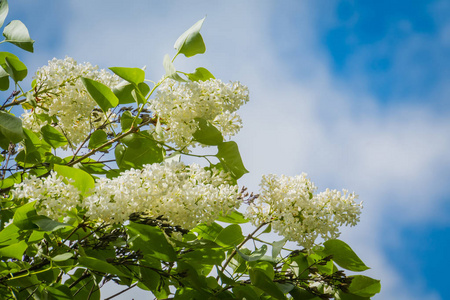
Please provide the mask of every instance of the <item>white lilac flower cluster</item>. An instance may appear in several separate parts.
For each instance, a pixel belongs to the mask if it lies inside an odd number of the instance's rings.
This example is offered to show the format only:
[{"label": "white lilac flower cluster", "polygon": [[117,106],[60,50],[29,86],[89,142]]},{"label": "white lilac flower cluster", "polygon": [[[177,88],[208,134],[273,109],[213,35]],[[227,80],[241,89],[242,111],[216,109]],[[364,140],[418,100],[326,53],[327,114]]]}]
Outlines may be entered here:
[{"label": "white lilac flower cluster", "polygon": [[249,100],[248,88],[238,82],[226,83],[216,79],[210,79],[206,81],[179,83],[171,79],[167,79],[161,84],[155,97],[149,104],[149,108],[160,120],[164,130],[163,137],[166,142],[173,143],[179,147],[182,148],[192,144],[193,135],[198,128],[198,124],[195,118],[202,118],[210,122],[217,127],[225,138],[233,136],[239,131],[242,126],[242,121],[240,117],[236,112],[239,108]]},{"label": "white lilac flower cluster", "polygon": [[50,176],[43,178],[37,178],[36,176],[32,176],[20,183],[15,185],[12,191],[13,197],[17,199],[28,199],[29,202],[36,201],[36,205],[35,207],[38,214],[47,216],[54,219],[57,219],[62,216],[66,216],[67,211],[80,205],[80,193],[78,189],[66,181],[55,172],[51,172]]},{"label": "white lilac flower cluster", "polygon": [[345,190],[341,192],[334,190],[329,190],[316,194],[317,187],[304,174],[293,177],[272,175],[263,175],[260,185],[261,189],[260,196],[248,207],[246,215],[255,225],[270,222],[274,231],[308,249],[312,248],[319,236],[324,240],[336,238],[340,235],[339,227],[343,225],[354,226],[359,220],[362,204],[354,202],[358,196]]},{"label": "white lilac flower cluster", "polygon": [[221,214],[226,215],[234,209],[239,207],[240,203],[237,186],[230,184],[229,175],[216,169],[206,170],[198,165],[194,164],[187,166],[180,162],[173,162],[161,164],[145,165],[142,170],[131,169],[112,179],[104,178],[99,178],[89,196],[81,198],[80,193],[73,185],[64,182],[63,178],[52,172],[50,176],[45,178],[32,177],[15,186],[12,192],[16,199],[26,198],[30,201],[37,201],[37,213],[56,219],[63,216],[73,207],[78,207],[86,209],[86,215],[92,219],[113,223],[121,223],[127,220],[132,213],[141,212],[154,217],[163,216],[172,225],[178,225],[186,229],[191,229],[202,222],[211,223]]},{"label": "white lilac flower cluster", "polygon": [[144,212],[155,217],[164,216],[171,225],[178,225],[186,229],[191,229],[200,223],[211,223],[221,214],[227,215],[233,209],[239,207],[238,191],[237,186],[229,184],[229,175],[221,171],[215,170],[206,170],[195,163],[187,166],[180,162],[172,162],[170,163],[145,165],[142,170],[132,169],[124,172],[119,176],[113,179],[101,178],[97,181],[96,187],[92,194],[84,201],[84,205],[87,209],[87,215],[94,219],[99,219],[113,223],[120,223],[127,219],[130,214],[136,212]]},{"label": "white lilac flower cluster", "polygon": [[40,91],[36,98],[37,106],[35,109],[26,111],[22,116],[24,127],[36,132],[38,132],[42,126],[56,122],[55,128],[61,131],[73,145],[81,142],[86,138],[90,131],[102,125],[106,120],[107,116],[101,111],[96,103],[87,93],[79,77],[84,77],[98,81],[106,85],[111,88],[118,84],[121,80],[117,76],[109,73],[105,70],[99,70],[97,66],[94,66],[89,63],[79,64],[72,58],[68,57],[62,60],[54,58],[49,64],[38,69],[35,76],[37,91]]}]

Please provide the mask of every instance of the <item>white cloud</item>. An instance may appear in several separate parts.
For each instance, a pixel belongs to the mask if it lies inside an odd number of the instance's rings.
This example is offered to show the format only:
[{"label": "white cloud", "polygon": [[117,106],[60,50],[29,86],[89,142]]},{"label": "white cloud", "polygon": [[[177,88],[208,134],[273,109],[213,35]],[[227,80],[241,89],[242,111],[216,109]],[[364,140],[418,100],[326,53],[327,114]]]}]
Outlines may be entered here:
[{"label": "white cloud", "polygon": [[[66,33],[68,37],[60,52],[84,61],[88,61],[103,66],[146,66],[151,79],[158,79],[163,72],[161,61],[164,53],[171,53],[174,40],[193,23],[207,14],[207,20],[202,31],[207,45],[207,52],[204,56],[177,60],[176,66],[184,70],[191,70],[200,65],[208,68],[219,77],[228,80],[240,80],[250,86],[252,102],[241,111],[246,125],[237,139],[246,165],[251,172],[242,183],[256,189],[261,173],[297,174],[305,171],[320,187],[345,188],[357,191],[366,204],[361,226],[343,231],[343,236],[372,268],[371,275],[382,279],[383,294],[377,299],[440,299],[431,293],[424,294],[424,287],[413,288],[391,265],[391,258],[385,256],[381,243],[386,236],[384,230],[393,222],[387,218],[397,215],[396,225],[408,226],[410,222],[428,222],[439,215],[440,198],[447,190],[442,183],[440,170],[448,169],[450,163],[448,155],[450,121],[439,117],[419,104],[415,106],[403,105],[388,108],[379,106],[376,99],[364,90],[352,91],[330,72],[325,53],[316,42],[314,22],[318,12],[316,7],[303,4],[296,17],[301,21],[298,28],[285,28],[302,41],[295,63],[308,71],[299,81],[291,72],[293,68],[277,53],[289,46],[275,44],[270,32],[270,21],[286,22],[269,2],[211,2],[201,1],[186,3],[179,1],[164,4],[148,1],[135,1],[126,5],[121,1],[109,1],[105,3],[71,0],[72,18]],[[388,210],[393,210],[392,214],[385,216]]]}]

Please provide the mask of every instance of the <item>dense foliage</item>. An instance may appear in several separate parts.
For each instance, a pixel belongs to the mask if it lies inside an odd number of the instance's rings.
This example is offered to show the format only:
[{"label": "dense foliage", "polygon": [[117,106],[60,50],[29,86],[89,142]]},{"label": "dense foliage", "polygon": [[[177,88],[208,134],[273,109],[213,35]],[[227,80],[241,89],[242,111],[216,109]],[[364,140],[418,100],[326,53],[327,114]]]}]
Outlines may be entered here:
[{"label": "dense foliage", "polygon": [[[241,119],[236,111],[249,100],[248,88],[238,82],[223,83],[202,66],[191,73],[177,71],[173,63],[179,54],[189,57],[206,52],[201,33],[203,18],[179,37],[175,44],[176,53],[172,58],[167,54],[163,61],[166,73],[158,82],[147,80],[145,70],[139,68],[113,67],[107,72],[87,63],[79,64],[73,58],[54,59],[35,73],[31,88],[27,91],[21,84],[29,71],[15,54],[0,51],[0,90],[10,92],[0,109],[1,182],[0,241],[0,299],[100,299],[100,288],[111,280],[127,289],[135,287],[148,291],[159,299],[368,299],[380,291],[380,281],[362,275],[346,275],[342,269],[360,273],[368,269],[348,245],[338,239],[340,226],[358,223],[361,207],[354,192],[330,190],[320,192],[305,174],[293,177],[270,175],[262,176],[260,194],[248,193],[245,187],[238,187],[238,180],[247,173],[236,143],[229,139],[241,129]],[[24,23],[14,20],[4,27],[5,41],[33,53],[33,42]],[[8,15],[8,3],[2,0],[0,4],[0,26]],[[188,157],[203,158],[204,165],[182,163]],[[266,240],[272,230],[281,236],[278,241]],[[201,154],[205,147],[216,149],[216,155]],[[286,247],[289,240],[297,247],[293,250]],[[251,232],[244,236],[242,228]]]}]

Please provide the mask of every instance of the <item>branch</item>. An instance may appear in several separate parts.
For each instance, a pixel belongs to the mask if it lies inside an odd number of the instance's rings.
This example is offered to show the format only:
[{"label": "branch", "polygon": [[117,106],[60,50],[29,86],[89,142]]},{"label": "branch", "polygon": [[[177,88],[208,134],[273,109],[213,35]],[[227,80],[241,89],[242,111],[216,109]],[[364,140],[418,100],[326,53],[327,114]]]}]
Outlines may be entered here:
[{"label": "branch", "polygon": [[104,300],[108,300],[112,299],[121,294],[133,288],[138,284],[136,283],[134,283],[134,284],[127,288],[109,297],[104,299]]},{"label": "branch", "polygon": [[255,234],[264,226],[268,224],[269,223],[265,222],[261,224],[250,234],[234,249],[228,258],[223,266],[221,271],[223,272],[232,259],[236,254],[237,253],[236,249],[240,249],[248,240],[252,239]]},{"label": "branch", "polygon": [[92,150],[86,154],[77,159],[67,163],[67,166],[72,166],[76,164],[93,155],[100,150],[118,141],[129,134],[137,132],[140,128],[151,123],[155,122],[155,120],[151,119],[147,121],[142,123],[138,126],[130,128],[127,132],[123,133],[112,139],[100,146]]}]

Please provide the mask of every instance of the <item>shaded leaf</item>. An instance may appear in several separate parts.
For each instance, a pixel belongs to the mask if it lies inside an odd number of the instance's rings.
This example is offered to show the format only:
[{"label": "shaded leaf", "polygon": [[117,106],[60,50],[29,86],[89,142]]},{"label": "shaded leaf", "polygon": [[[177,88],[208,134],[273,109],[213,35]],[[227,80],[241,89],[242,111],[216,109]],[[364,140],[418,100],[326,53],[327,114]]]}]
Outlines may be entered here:
[{"label": "shaded leaf", "polygon": [[218,145],[218,152],[216,156],[224,166],[225,170],[229,171],[237,180],[249,171],[244,167],[239,151],[237,144],[233,141],[228,142],[224,142]]},{"label": "shaded leaf", "polygon": [[172,246],[168,242],[164,234],[159,228],[141,224],[130,222],[130,224],[126,226],[128,232],[133,239],[131,248],[134,250],[140,250],[143,254],[147,254],[159,259],[166,261],[174,261],[176,258],[176,254]]},{"label": "shaded leaf", "polygon": [[357,275],[349,277],[352,278],[352,282],[348,288],[348,292],[355,295],[365,297],[371,297],[380,292],[381,288],[380,280],[377,280],[366,276],[360,275]]},{"label": "shaded leaf", "polygon": [[226,227],[219,233],[217,237],[214,241],[218,244],[225,247],[233,246],[237,246],[238,244],[244,240],[244,236],[242,234],[242,230],[240,226],[236,224],[233,224]]},{"label": "shaded leaf", "polygon": [[195,118],[195,121],[197,121],[198,125],[196,132],[194,132],[193,136],[194,140],[202,144],[207,145],[218,145],[222,143],[223,141],[223,137],[221,132],[213,125],[208,121],[202,118]]},{"label": "shaded leaf", "polygon": [[105,261],[96,258],[80,256],[78,259],[80,265],[89,268],[89,269],[118,276],[127,276],[123,273],[113,265]]},{"label": "shaded leaf", "polygon": [[64,228],[71,225],[65,223],[61,223],[59,222],[42,215],[33,218],[31,221],[38,226],[40,230],[44,231],[48,231],[50,232],[55,231],[59,229]]},{"label": "shaded leaf", "polygon": [[[136,89],[134,84],[130,83],[126,81],[122,81],[122,82],[115,86],[112,91],[116,96],[119,100],[119,104],[124,104],[135,103],[136,99],[133,97],[132,92]],[[149,93],[150,89],[150,87],[144,82],[138,83],[138,87],[142,95],[145,96]]]},{"label": "shaded leaf", "polygon": [[277,299],[286,299],[285,295],[284,294],[280,289],[262,270],[258,269],[250,269],[249,273],[252,284],[262,290],[269,295],[276,298]]},{"label": "shaded leaf", "polygon": [[249,255],[247,255],[243,253],[238,249],[236,248],[237,253],[245,260],[250,262],[252,261],[256,261],[260,259],[264,256],[267,251],[267,247],[268,248],[266,245],[262,245],[260,248],[254,251]]},{"label": "shaded leaf", "polygon": [[[102,145],[108,141],[107,137],[107,133],[103,130],[99,129],[92,133],[90,138],[89,141],[88,148],[90,149],[94,149]],[[112,146],[110,145],[105,147],[104,147],[99,151],[104,151],[110,148]]]},{"label": "shaded leaf", "polygon": [[62,146],[66,145],[68,142],[65,136],[52,126],[48,124],[47,124],[41,128],[41,133],[44,140],[55,149]]},{"label": "shaded leaf", "polygon": [[241,224],[248,223],[249,221],[249,220],[245,218],[243,214],[235,210],[229,214],[225,216],[221,216],[216,220],[218,221],[226,223],[237,224]]}]

